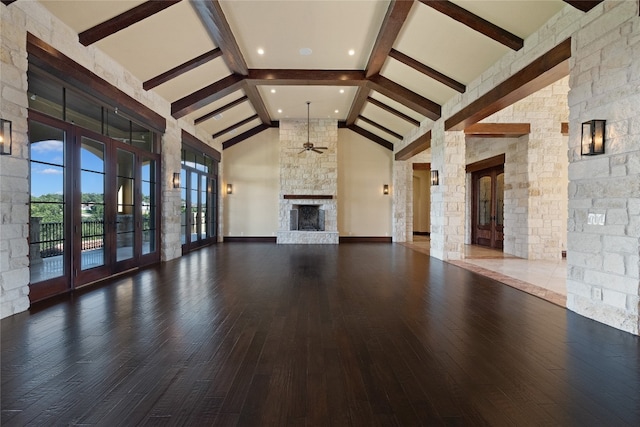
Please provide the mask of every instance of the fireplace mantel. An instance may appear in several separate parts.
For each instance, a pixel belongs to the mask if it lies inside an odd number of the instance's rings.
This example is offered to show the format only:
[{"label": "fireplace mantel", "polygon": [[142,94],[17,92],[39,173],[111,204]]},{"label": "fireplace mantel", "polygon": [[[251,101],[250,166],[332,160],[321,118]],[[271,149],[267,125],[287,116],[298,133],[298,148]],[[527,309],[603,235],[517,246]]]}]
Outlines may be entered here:
[{"label": "fireplace mantel", "polygon": [[333,199],[333,195],[296,195],[286,194],[282,196],[284,199],[293,200],[299,199],[314,200],[324,200]]}]

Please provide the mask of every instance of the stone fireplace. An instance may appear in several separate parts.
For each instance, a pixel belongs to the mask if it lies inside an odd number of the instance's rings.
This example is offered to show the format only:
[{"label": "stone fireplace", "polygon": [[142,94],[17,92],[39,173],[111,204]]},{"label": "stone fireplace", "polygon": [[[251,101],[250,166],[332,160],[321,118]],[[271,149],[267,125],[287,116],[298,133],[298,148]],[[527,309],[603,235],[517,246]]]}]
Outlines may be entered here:
[{"label": "stone fireplace", "polygon": [[310,151],[300,152],[302,146],[307,140],[307,120],[280,120],[280,185],[279,224],[277,236],[277,244],[339,244],[337,224],[337,145],[338,136],[336,120],[310,119],[309,140],[317,146],[329,147],[321,153]]}]

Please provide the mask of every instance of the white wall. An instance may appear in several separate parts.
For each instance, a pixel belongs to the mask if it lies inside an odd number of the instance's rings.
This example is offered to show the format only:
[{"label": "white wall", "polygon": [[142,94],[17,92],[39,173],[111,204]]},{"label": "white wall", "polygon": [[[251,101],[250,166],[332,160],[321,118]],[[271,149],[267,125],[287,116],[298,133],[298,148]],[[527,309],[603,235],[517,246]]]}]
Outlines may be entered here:
[{"label": "white wall", "polygon": [[[338,229],[341,236],[369,236],[380,237],[391,236],[391,209],[394,190],[392,183],[392,174],[393,152],[347,129],[338,129]],[[390,185],[390,195],[383,195],[383,184]]]},{"label": "white wall", "polygon": [[[279,159],[279,128],[270,128],[223,151],[223,178],[221,193],[224,199],[223,216],[225,236],[242,236],[265,237],[275,236],[278,229],[278,205],[280,184]],[[233,187],[233,194],[226,195],[226,183],[231,183]]]}]

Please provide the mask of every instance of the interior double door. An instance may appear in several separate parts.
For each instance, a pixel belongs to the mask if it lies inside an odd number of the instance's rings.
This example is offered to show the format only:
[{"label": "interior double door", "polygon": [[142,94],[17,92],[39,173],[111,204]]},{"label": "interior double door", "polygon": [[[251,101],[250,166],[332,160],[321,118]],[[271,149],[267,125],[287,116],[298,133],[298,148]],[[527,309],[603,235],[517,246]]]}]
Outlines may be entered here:
[{"label": "interior double door", "polygon": [[72,233],[73,247],[73,270],[75,287],[148,263],[158,258],[156,216],[156,188],[158,159],[152,154],[138,150],[130,145],[82,129],[76,135],[76,178],[73,183],[73,198],[78,202],[74,204]]},{"label": "interior double door", "polygon": [[503,250],[504,232],[504,165],[502,165],[472,173],[473,193],[472,238],[473,244],[479,245],[495,249]]}]

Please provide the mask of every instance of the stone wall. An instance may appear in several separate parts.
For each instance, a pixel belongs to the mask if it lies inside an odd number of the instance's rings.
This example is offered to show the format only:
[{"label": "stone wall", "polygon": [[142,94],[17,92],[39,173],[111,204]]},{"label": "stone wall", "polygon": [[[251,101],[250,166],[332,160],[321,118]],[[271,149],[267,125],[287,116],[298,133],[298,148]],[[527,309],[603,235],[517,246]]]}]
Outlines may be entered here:
[{"label": "stone wall", "polygon": [[0,4],[0,93],[2,98],[0,104],[0,117],[12,121],[12,154],[0,156],[0,299],[0,314],[1,318],[26,310],[29,306],[29,258],[28,235],[29,202],[27,120],[27,59],[25,34],[14,29],[25,25],[26,18],[22,12]]},{"label": "stone wall", "polygon": [[[571,65],[569,101],[570,114],[569,165],[569,196],[567,305],[569,309],[599,321],[635,334],[639,334],[640,241],[640,21],[637,2],[612,2],[606,1],[590,13],[582,28],[574,34]],[[590,157],[580,155],[580,133],[581,123],[593,119],[606,119],[605,155]],[[591,214],[605,214],[604,225],[589,224]]]},{"label": "stone wall", "polygon": [[[339,238],[337,224],[338,164],[338,129],[336,120],[320,119],[309,120],[309,133],[306,120],[280,120],[280,193],[279,226],[277,236],[277,243],[338,243]],[[323,209],[325,209],[325,232],[307,231],[289,231],[289,214],[292,204],[319,204],[309,200],[305,202],[301,199],[291,200],[285,200],[283,195],[317,195],[332,196],[331,200],[322,200]],[[301,152],[303,144],[308,140],[318,147],[329,147],[321,153],[310,151]]]}]

